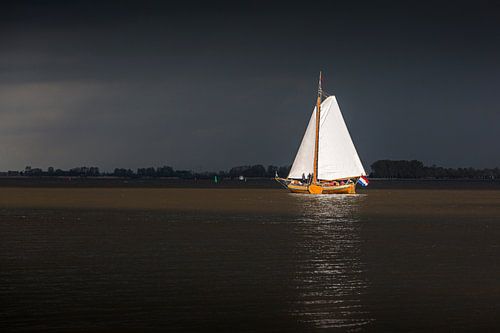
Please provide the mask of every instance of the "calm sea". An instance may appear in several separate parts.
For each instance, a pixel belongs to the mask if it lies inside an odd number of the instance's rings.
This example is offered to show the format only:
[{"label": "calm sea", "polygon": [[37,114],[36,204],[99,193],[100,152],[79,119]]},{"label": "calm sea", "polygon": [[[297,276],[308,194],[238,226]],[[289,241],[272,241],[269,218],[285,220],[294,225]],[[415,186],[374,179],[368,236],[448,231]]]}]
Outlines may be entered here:
[{"label": "calm sea", "polygon": [[500,192],[498,188],[452,187],[407,189],[403,187],[374,189],[348,196],[316,196],[298,195],[275,189],[33,188],[0,188],[0,331],[101,332],[194,331],[262,332],[323,331],[500,331]]}]

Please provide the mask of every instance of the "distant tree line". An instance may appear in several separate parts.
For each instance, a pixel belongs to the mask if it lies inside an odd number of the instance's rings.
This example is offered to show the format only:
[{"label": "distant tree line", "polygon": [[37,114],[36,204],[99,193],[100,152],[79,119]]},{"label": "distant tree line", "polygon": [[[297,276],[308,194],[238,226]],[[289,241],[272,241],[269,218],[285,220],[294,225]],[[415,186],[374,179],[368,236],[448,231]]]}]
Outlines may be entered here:
[{"label": "distant tree line", "polygon": [[32,168],[31,166],[27,166],[23,171],[14,171],[0,172],[0,175],[7,176],[29,176],[34,177],[49,176],[53,176],[58,177],[65,176],[96,177],[102,175],[98,167],[81,167],[73,168],[68,170],[56,169],[54,167],[50,167],[45,171],[40,168]]},{"label": "distant tree line", "polygon": [[[169,166],[140,168],[135,170],[123,168],[117,168],[110,172],[101,172],[98,167],[78,167],[67,170],[57,169],[50,167],[45,170],[28,166],[23,171],[14,171],[0,172],[0,176],[54,177],[109,177],[132,178],[169,178],[192,179],[213,179],[216,175],[219,179],[230,178],[272,178],[277,174],[281,177],[287,177],[291,166],[279,166],[270,165],[266,167],[260,164],[233,167],[229,171],[207,172],[196,172],[189,170],[176,170]],[[447,168],[435,166],[426,166],[419,160],[378,160],[371,165],[371,178],[382,178],[445,179],[500,179],[500,168],[477,169],[473,168]]]},{"label": "distant tree line", "polygon": [[169,166],[140,168],[135,170],[124,168],[116,168],[111,172],[100,172],[99,168],[95,167],[78,167],[67,170],[57,169],[50,167],[45,170],[28,166],[23,171],[14,171],[0,172],[0,176],[16,176],[39,177],[110,177],[133,178],[169,178],[192,179],[212,179],[217,176],[219,179],[228,178],[250,177],[253,178],[259,177],[264,178],[269,178],[274,177],[276,173],[286,178],[290,169],[289,165],[280,167],[271,165],[266,168],[262,165],[258,164],[256,165],[250,165],[234,167],[229,171],[207,172],[194,172],[190,170],[176,170]]},{"label": "distant tree line", "polygon": [[439,167],[434,165],[430,166],[425,166],[421,161],[415,160],[378,160],[371,165],[371,178],[408,178],[421,179],[425,178],[430,179],[500,179],[500,168],[487,168],[483,169],[467,168],[449,168]]},{"label": "distant tree line", "polygon": [[287,177],[290,170],[290,166],[283,166],[281,167],[270,165],[266,168],[262,165],[248,165],[246,166],[240,166],[231,168],[229,172],[229,177],[237,177],[241,176],[246,177],[269,177],[269,178],[273,177],[277,174],[283,177]]}]

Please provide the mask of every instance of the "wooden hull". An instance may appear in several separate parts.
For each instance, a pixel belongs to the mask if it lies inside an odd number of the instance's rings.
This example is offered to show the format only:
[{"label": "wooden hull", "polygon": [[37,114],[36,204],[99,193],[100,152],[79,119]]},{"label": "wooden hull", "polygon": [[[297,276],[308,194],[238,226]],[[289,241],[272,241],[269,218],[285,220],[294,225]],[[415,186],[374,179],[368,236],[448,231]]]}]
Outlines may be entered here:
[{"label": "wooden hull", "polygon": [[356,194],[355,190],[356,184],[352,182],[351,184],[335,186],[331,186],[319,184],[309,185],[298,185],[288,184],[287,187],[292,193],[311,194]]}]

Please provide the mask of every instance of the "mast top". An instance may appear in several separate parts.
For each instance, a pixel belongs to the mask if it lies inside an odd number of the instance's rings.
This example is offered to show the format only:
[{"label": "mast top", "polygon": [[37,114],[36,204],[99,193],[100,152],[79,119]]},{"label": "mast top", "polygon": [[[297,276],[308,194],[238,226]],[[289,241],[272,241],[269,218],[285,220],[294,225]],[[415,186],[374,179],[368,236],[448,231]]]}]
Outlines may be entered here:
[{"label": "mast top", "polygon": [[319,74],[318,91],[318,97],[320,100],[323,94],[322,85],[322,72],[321,70]]}]

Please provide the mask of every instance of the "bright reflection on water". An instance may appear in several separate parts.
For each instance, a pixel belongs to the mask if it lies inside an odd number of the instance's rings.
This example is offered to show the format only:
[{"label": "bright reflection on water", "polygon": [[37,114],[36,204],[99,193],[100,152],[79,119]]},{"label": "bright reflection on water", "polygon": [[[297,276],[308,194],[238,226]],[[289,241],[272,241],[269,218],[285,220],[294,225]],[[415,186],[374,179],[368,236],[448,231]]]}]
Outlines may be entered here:
[{"label": "bright reflection on water", "polygon": [[353,330],[359,329],[372,321],[370,315],[363,307],[361,297],[369,284],[363,273],[363,263],[360,258],[360,242],[359,231],[360,225],[357,215],[358,210],[364,199],[364,195],[333,195],[317,196],[290,194],[298,207],[303,213],[296,225],[296,232],[301,235],[304,244],[298,244],[299,251],[296,278],[296,287],[298,294],[297,315],[301,321],[319,328],[345,328]]}]

